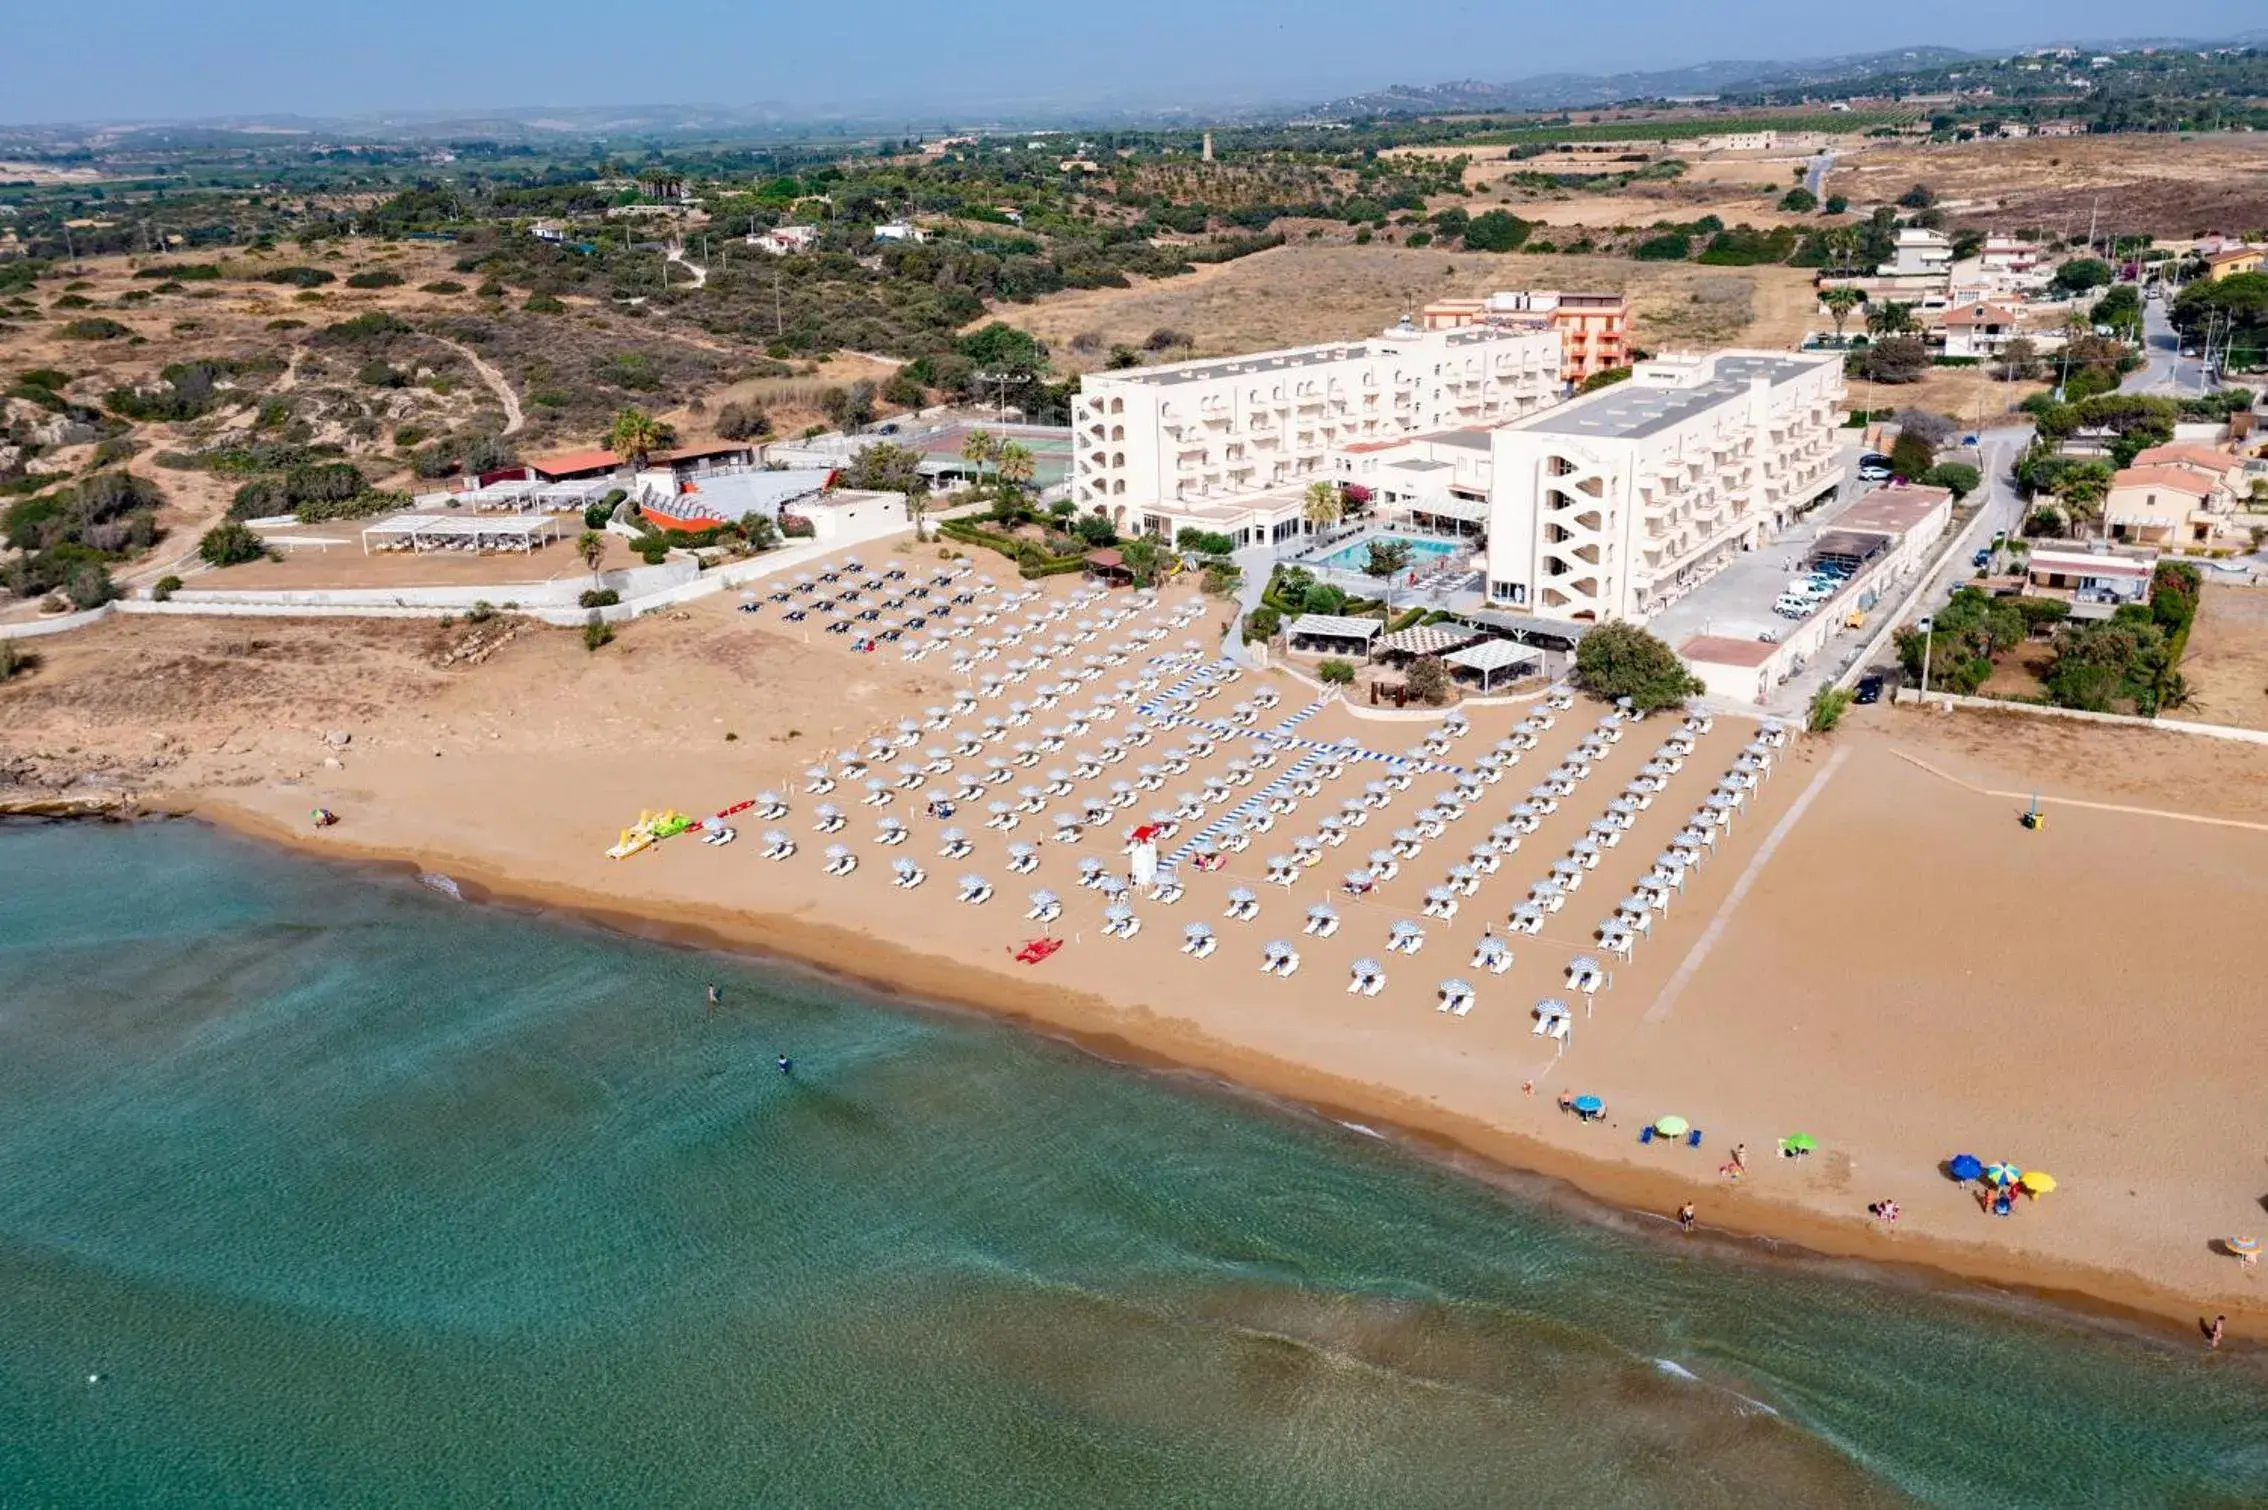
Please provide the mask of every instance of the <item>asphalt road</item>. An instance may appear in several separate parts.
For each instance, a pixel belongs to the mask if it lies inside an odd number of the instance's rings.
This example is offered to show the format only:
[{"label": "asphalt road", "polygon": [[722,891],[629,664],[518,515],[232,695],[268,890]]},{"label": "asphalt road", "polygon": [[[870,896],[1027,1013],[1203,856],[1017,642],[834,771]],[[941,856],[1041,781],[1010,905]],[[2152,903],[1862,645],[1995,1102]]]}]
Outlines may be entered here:
[{"label": "asphalt road", "polygon": [[2197,394],[2208,390],[2204,360],[2180,355],[2180,338],[2167,317],[2164,300],[2145,301],[2143,323],[2145,365],[2127,376],[2121,386],[2123,391],[2136,393]]}]

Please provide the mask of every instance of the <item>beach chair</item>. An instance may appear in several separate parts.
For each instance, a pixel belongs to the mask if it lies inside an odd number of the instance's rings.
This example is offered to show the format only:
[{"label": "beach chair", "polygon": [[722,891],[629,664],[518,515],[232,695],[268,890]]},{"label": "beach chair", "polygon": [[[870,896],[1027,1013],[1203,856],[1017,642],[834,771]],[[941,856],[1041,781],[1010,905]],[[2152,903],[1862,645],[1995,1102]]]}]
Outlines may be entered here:
[{"label": "beach chair", "polygon": [[1539,934],[1544,917],[1544,907],[1533,900],[1513,906],[1508,915],[1508,925],[1513,931],[1531,936]]},{"label": "beach chair", "polygon": [[893,883],[896,887],[909,890],[919,886],[926,880],[926,871],[909,857],[901,857],[893,861]]},{"label": "beach chair", "polygon": [[1481,871],[1470,863],[1459,863],[1451,867],[1445,883],[1450,890],[1461,896],[1470,897],[1477,894],[1481,879]]},{"label": "beach chair", "polygon": [[1218,849],[1226,852],[1239,853],[1248,849],[1252,835],[1241,827],[1228,829],[1217,841]]},{"label": "beach chair", "polygon": [[1399,920],[1390,926],[1387,951],[1414,956],[1422,949],[1425,939],[1425,933],[1419,925],[1410,920]]},{"label": "beach chair", "polygon": [[1099,884],[1106,872],[1106,866],[1099,857],[1088,856],[1081,859],[1078,865],[1078,884],[1085,889],[1093,889]]},{"label": "beach chair", "polygon": [[1569,1041],[1571,1034],[1571,1018],[1562,1015],[1551,1022],[1547,1036],[1563,1046]]},{"label": "beach chair", "polygon": [[1274,799],[1267,807],[1244,814],[1238,821],[1239,827],[1248,834],[1258,835],[1273,831],[1279,812],[1289,812],[1294,805],[1286,799]]},{"label": "beach chair", "polygon": [[1350,971],[1350,980],[1347,989],[1348,994],[1359,994],[1376,997],[1385,983],[1385,974],[1378,962],[1365,956],[1353,962]]},{"label": "beach chair", "polygon": [[824,873],[835,878],[850,875],[857,867],[857,857],[846,845],[829,845],[825,853]]},{"label": "beach chair", "polygon": [[822,795],[834,790],[837,784],[831,773],[822,767],[814,767],[807,770],[804,791],[811,795]]},{"label": "beach chair", "polygon": [[1184,939],[1181,952],[1195,959],[1209,958],[1217,949],[1218,939],[1208,925],[1201,923],[1186,924],[1183,931]]},{"label": "beach chair", "polygon": [[1389,882],[1399,874],[1399,857],[1393,849],[1375,849],[1366,856],[1366,867],[1375,883]]},{"label": "beach chair", "polygon": [[1180,901],[1185,893],[1185,887],[1178,877],[1169,873],[1161,873],[1154,883],[1149,894],[1152,900],[1163,905],[1169,905]]},{"label": "beach chair", "polygon": [[1504,974],[1513,962],[1513,952],[1503,940],[1489,934],[1476,943],[1470,962],[1471,968],[1487,970],[1491,974]]},{"label": "beach chair", "polygon": [[1131,940],[1141,931],[1142,923],[1131,907],[1123,902],[1116,902],[1105,908],[1103,933],[1124,940]]},{"label": "beach chair", "polygon": [[1008,868],[1012,874],[1030,874],[1036,869],[1039,857],[1037,847],[1028,843],[1019,842],[1008,845]]},{"label": "beach chair", "polygon": [[902,821],[893,817],[886,817],[879,823],[876,842],[884,846],[893,846],[903,843],[908,835],[908,830]]},{"label": "beach chair", "polygon": [[1448,921],[1454,918],[1460,905],[1455,889],[1448,886],[1438,886],[1427,889],[1423,911],[1424,915]]},{"label": "beach chair", "polygon": [[1030,893],[1030,907],[1026,915],[1028,920],[1046,923],[1052,922],[1061,917],[1062,907],[1060,899],[1051,891],[1043,889]]},{"label": "beach chair", "polygon": [[995,890],[987,878],[977,874],[968,874],[960,878],[958,900],[966,904],[980,905],[990,900]]},{"label": "beach chair", "polygon": [[1298,863],[1291,855],[1276,855],[1267,860],[1267,882],[1289,888],[1298,880]]},{"label": "beach chair", "polygon": [[789,804],[775,791],[767,790],[759,793],[756,799],[754,812],[759,819],[770,821],[783,818],[789,813]]},{"label": "beach chair", "polygon": [[1595,995],[1604,986],[1606,979],[1605,973],[1597,961],[1588,956],[1577,956],[1568,963],[1565,974],[1567,988],[1580,992],[1587,997]]},{"label": "beach chair", "polygon": [[1475,994],[1471,985],[1462,979],[1452,978],[1441,982],[1437,990],[1437,1011],[1462,1016],[1469,1014],[1474,1001]]},{"label": "beach chair", "polygon": [[1226,897],[1225,916],[1238,921],[1250,921],[1256,918],[1259,912],[1259,904],[1257,896],[1247,888],[1238,887],[1231,890]]},{"label": "beach chair", "polygon": [[1340,925],[1340,919],[1336,911],[1327,904],[1318,903],[1308,909],[1303,933],[1320,938],[1329,938],[1337,932]]},{"label": "beach chair", "polygon": [[764,836],[764,847],[761,853],[763,858],[776,861],[788,859],[796,853],[797,845],[793,838],[785,831],[774,829],[766,832]]},{"label": "beach chair", "polygon": [[822,804],[814,809],[814,831],[824,834],[838,832],[845,826],[847,819],[840,809],[831,804]]}]

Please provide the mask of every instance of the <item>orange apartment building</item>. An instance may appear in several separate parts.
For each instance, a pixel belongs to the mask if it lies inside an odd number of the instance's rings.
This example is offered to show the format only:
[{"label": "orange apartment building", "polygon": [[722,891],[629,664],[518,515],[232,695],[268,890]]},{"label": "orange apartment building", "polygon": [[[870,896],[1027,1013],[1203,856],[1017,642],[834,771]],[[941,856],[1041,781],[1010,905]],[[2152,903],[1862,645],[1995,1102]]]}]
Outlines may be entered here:
[{"label": "orange apartment building", "polygon": [[1438,300],[1422,309],[1419,323],[1428,331],[1475,325],[1558,331],[1562,344],[1561,380],[1576,387],[1597,372],[1630,364],[1627,334],[1629,307],[1625,295],[1616,293],[1536,291],[1498,292],[1487,297]]}]

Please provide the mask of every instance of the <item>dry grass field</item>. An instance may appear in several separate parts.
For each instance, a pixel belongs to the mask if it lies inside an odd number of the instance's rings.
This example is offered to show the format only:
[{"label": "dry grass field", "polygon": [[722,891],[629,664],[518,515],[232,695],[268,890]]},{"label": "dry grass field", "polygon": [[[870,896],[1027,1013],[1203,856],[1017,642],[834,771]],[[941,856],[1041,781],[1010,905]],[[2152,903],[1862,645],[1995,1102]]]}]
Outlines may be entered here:
[{"label": "dry grass field", "polygon": [[1096,363],[1071,353],[1072,338],[1089,333],[1109,344],[1140,345],[1154,330],[1173,329],[1193,336],[1197,354],[1223,354],[1370,335],[1431,300],[1522,288],[1603,289],[1628,292],[1634,303],[1638,340],[1650,349],[1699,345],[1793,346],[1813,318],[1809,273],[1786,267],[1727,269],[1602,257],[1503,255],[1296,241],[1286,246],[1170,280],[1139,281],[1132,288],[1070,291],[1023,305],[1002,306],[990,315],[1029,330],[1052,346],[1059,361],[1074,367]]},{"label": "dry grass field", "polygon": [[1872,147],[1838,161],[1827,186],[1859,206],[1893,199],[1918,182],[1927,184],[1956,221],[2005,228],[2037,226],[2059,234],[2084,235],[2092,211],[2101,230],[2150,233],[2166,240],[2268,226],[2268,134],[2246,133],[2191,137],[2132,135]]},{"label": "dry grass field", "polygon": [[2191,700],[2170,716],[2190,721],[2268,729],[2268,589],[2207,584],[2180,670],[2191,688]]}]

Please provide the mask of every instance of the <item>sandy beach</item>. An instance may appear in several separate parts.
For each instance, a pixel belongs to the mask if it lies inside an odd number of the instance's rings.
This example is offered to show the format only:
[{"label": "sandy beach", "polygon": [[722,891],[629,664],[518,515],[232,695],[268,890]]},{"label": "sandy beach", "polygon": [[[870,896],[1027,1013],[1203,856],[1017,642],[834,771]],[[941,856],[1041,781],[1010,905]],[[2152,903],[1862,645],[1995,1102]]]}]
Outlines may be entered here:
[{"label": "sandy beach", "polygon": [[[2260,1281],[2215,1244],[2267,1226],[2268,1169],[2254,1129],[2268,1043],[2250,1024],[2268,946],[2245,922],[2268,888],[2268,754],[2243,745],[1873,708],[1829,740],[1793,740],[1626,962],[1600,953],[1594,933],[1759,732],[1755,722],[1724,715],[1536,937],[1507,934],[1507,916],[1680,724],[1667,714],[1634,723],[1446,921],[1422,915],[1427,895],[1597,724],[1603,709],[1582,699],[1367,897],[1340,894],[1341,877],[1467,773],[1538,704],[1475,705],[1421,770],[1409,754],[1443,719],[1363,717],[1282,673],[1253,673],[1199,696],[1225,609],[1174,590],[987,698],[981,680],[1129,595],[1080,605],[957,676],[941,652],[915,665],[718,600],[636,625],[596,656],[565,634],[524,633],[469,664],[446,661],[452,631],[398,625],[215,625],[123,621],[51,643],[39,673],[0,692],[0,772],[50,795],[109,788],[325,854],[416,865],[510,902],[572,911],[630,931],[786,955],[904,994],[1010,1014],[1123,1057],[1186,1066],[1359,1123],[1560,1178],[1613,1205],[1665,1215],[1690,1198],[1704,1226],[2146,1313],[2186,1325],[2219,1310],[2243,1333],[2265,1330]],[[1179,901],[1130,897],[1143,928],[1131,941],[1102,934],[1104,897],[1078,883],[1082,859],[1126,874],[1120,831],[1248,755],[1243,727],[1069,845],[1046,838],[1054,817],[1152,764],[1265,689],[1249,729],[1277,734],[1279,761],[1202,809],[1163,852],[1349,739],[1359,751],[1215,872],[1181,864]],[[874,809],[859,777],[810,795],[804,773],[966,689],[975,705],[910,748],[944,747],[954,768]],[[943,822],[923,812],[930,794],[1153,669],[1157,681]],[[680,836],[619,862],[603,852],[643,809],[714,813],[768,788],[791,804],[776,825],[742,814],[731,846]],[[1962,1151],[2053,1172],[2059,1188],[1996,1218],[1940,1168]],[[1411,782],[1286,887],[1268,882],[1268,860],[1399,769]],[[983,827],[985,806],[1085,753],[1098,767],[1007,834]],[[1094,654],[1125,659],[988,741],[982,723]],[[1015,963],[1033,889],[1061,896],[1060,951],[1036,966]],[[1060,580],[958,644],[970,648],[1079,590]],[[1703,1131],[1699,1148],[1637,1141],[1640,1127],[1673,1114]],[[1612,971],[1593,1003],[1567,986],[1568,962],[1588,954]],[[1565,1052],[1531,1030],[1547,996],[1574,1013]],[[1279,938],[1299,947],[1296,977],[1262,975],[1260,946]],[[1501,975],[1468,963],[1485,927],[1513,948]],[[1386,966],[1379,995],[1348,994],[1350,965],[1366,955]],[[1408,919],[1426,930],[1415,957],[1385,952],[1389,926]],[[1561,1092],[1601,1096],[1608,1115],[1587,1123],[1558,1110]],[[1307,907],[1328,900],[1341,918],[1332,938],[1302,935]],[[1187,923],[1208,923],[1220,945],[1203,961],[1180,950]],[[1139,718],[1151,739],[1107,763],[1101,745]],[[1435,1010],[1446,978],[1474,986],[1469,1015]],[[927,550],[873,558],[920,578],[942,564]],[[822,874],[830,841],[859,855],[850,876]],[[1223,915],[1234,887],[1258,894],[1255,922]],[[792,859],[761,858],[768,827],[794,835]],[[997,888],[981,907],[955,900],[970,872]],[[1036,871],[1010,874],[1007,844],[1036,844]],[[2050,816],[2039,833],[2016,823],[2034,790]],[[812,831],[819,802],[844,809],[840,834]],[[928,871],[917,889],[892,885],[898,857]],[[939,854],[945,827],[967,831],[965,860]],[[1885,1198],[1903,1208],[1894,1233],[1867,1216]],[[1781,1159],[1775,1145],[1800,1131],[1818,1150]],[[998,586],[971,613],[1024,585],[993,563]],[[907,826],[901,846],[877,841],[884,816]],[[1742,1179],[1719,1173],[1737,1144],[1747,1149]],[[343,821],[311,832],[316,805]]]}]

